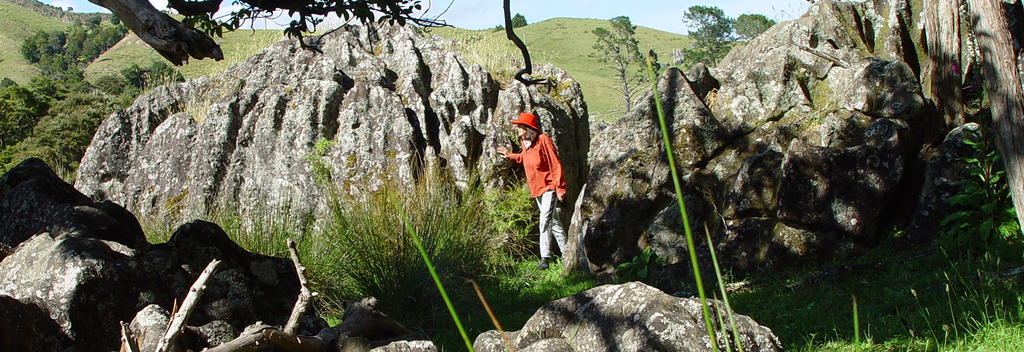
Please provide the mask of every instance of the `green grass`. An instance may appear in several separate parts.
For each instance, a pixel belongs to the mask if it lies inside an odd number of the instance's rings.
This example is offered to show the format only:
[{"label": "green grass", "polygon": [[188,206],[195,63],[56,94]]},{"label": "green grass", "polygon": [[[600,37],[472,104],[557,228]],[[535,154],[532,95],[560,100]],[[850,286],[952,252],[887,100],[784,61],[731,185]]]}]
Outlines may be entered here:
[{"label": "green grass", "polygon": [[[997,346],[1014,345],[1019,347],[1024,340],[1019,324],[1024,313],[1024,298],[1020,278],[1004,277],[999,274],[1003,270],[1024,265],[1019,256],[1011,260],[987,258],[956,259],[948,256],[939,248],[931,247],[902,252],[894,251],[886,244],[849,263],[831,263],[823,267],[837,268],[841,265],[865,265],[858,269],[831,276],[820,276],[822,267],[786,270],[753,278],[754,285],[732,293],[730,297],[737,312],[751,316],[759,323],[773,329],[788,351],[1008,351]],[[855,343],[851,295],[856,295],[861,335],[859,345]]]},{"label": "green grass", "polygon": [[[580,82],[591,116],[611,121],[623,116],[621,96],[611,90],[616,84],[612,77],[613,72],[595,59],[590,57],[596,37],[590,32],[599,26],[607,28],[611,25],[606,19],[554,18],[515,29],[516,33],[528,47],[533,65],[552,64],[565,70]],[[482,30],[466,30],[454,28],[431,28],[429,33],[456,40],[460,43],[459,54],[472,63],[478,63],[500,80],[508,80],[522,65],[522,56],[518,49],[507,39],[504,31]],[[691,40],[686,36],[638,26],[634,37],[639,40],[641,52],[646,53],[649,48],[655,50],[662,62],[670,61],[669,53],[673,50],[687,47]],[[516,69],[505,68],[514,64],[519,65]]]},{"label": "green grass", "polygon": [[38,73],[38,69],[30,65],[22,56],[20,50],[22,41],[33,33],[40,30],[54,30],[66,28],[68,25],[51,18],[36,14],[29,10],[6,1],[0,0],[0,51],[0,71],[3,77],[9,78],[21,84],[27,83],[30,78]]},{"label": "green grass", "polygon": [[[209,59],[200,60],[190,59],[189,63],[180,67],[179,71],[185,79],[211,75],[224,71],[228,66],[244,62],[248,57],[260,52],[268,46],[282,39],[282,32],[278,30],[239,30],[234,32],[227,33],[221,38],[213,38],[219,43],[224,54],[224,60],[216,61]],[[157,52],[131,32],[126,38],[103,54],[87,67],[84,72],[86,79],[91,81],[105,74],[120,74],[120,70],[134,63],[147,68],[152,61],[164,60]]]}]

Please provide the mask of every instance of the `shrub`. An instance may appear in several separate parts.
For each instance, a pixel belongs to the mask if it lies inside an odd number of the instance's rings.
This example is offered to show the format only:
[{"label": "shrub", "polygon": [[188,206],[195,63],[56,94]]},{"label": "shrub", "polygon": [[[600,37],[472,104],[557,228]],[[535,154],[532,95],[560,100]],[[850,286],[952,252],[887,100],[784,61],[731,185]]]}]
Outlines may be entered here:
[{"label": "shrub", "polygon": [[949,197],[944,201],[959,209],[942,220],[940,225],[949,227],[942,235],[942,240],[948,249],[968,254],[999,249],[1007,244],[1021,241],[1021,233],[1010,195],[1000,155],[992,145],[993,140],[991,136],[978,134],[974,136],[974,140],[965,137],[964,142],[976,151],[977,158],[962,158],[968,164],[967,173],[968,177],[953,184],[962,188],[962,193]]}]

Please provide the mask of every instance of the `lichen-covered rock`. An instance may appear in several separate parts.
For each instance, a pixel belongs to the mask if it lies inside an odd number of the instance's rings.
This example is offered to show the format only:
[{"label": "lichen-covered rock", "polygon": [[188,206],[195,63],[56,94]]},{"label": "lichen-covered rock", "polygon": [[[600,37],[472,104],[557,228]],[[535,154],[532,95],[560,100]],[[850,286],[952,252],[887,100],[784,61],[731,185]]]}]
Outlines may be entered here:
[{"label": "lichen-covered rock", "polygon": [[[542,351],[542,347],[570,351],[700,351],[710,349],[710,340],[706,332],[699,299],[674,297],[642,283],[632,282],[626,284],[601,286],[544,305],[527,321],[522,330],[506,333],[514,350],[529,350]],[[734,340],[733,336],[738,335],[745,351],[782,351],[781,344],[769,328],[761,326],[747,316],[735,314],[736,330],[719,328],[714,334],[719,347]],[[475,351],[505,351],[505,344],[497,332],[491,331],[478,336],[473,346]],[[728,313],[720,301],[708,301],[713,321]]]},{"label": "lichen-covered rock", "polygon": [[320,38],[323,54],[299,48],[293,41],[284,40],[220,74],[159,88],[139,98],[137,103],[105,119],[81,162],[77,187],[93,199],[110,199],[143,216],[168,215],[171,222],[218,207],[256,215],[284,209],[298,218],[324,210],[323,193],[318,183],[328,179],[346,193],[365,193],[389,183],[408,184],[419,179],[427,168],[442,168],[463,186],[476,175],[492,187],[500,186],[512,166],[494,151],[499,145],[509,145],[509,122],[521,111],[535,112],[554,143],[565,168],[569,200],[574,199],[589,171],[586,155],[589,148],[588,114],[578,83],[562,70],[549,66],[534,67],[534,77],[547,78],[551,85],[524,86],[514,81],[504,89],[477,65],[471,65],[452,53],[452,43],[437,37],[425,38],[411,27],[383,26],[346,26]]},{"label": "lichen-covered rock", "polygon": [[[22,200],[21,206],[2,208],[9,239],[18,239],[21,234],[40,231],[10,248],[0,262],[0,347],[11,347],[3,350],[74,351],[115,350],[119,347],[120,322],[135,319],[134,330],[140,334],[163,331],[159,317],[183,298],[202,269],[215,257],[223,262],[209,282],[188,323],[196,327],[186,329],[183,347],[196,350],[233,338],[245,327],[259,321],[282,325],[288,319],[299,291],[299,282],[291,260],[249,253],[231,241],[216,224],[198,221],[181,226],[166,243],[151,245],[144,238],[137,221],[131,213],[111,202],[93,203],[61,180],[42,162],[30,158],[0,178],[4,192],[1,196],[8,206]],[[324,320],[308,314],[300,325],[299,333],[313,335],[326,326]]]},{"label": "lichen-covered rock", "polygon": [[45,163],[38,159],[30,158],[20,163],[0,178],[0,246],[15,247],[36,234],[46,232],[54,236],[68,236],[94,238],[118,242],[134,249],[144,249],[148,244],[137,220],[125,209],[111,202],[94,202],[80,193],[69,184],[60,179]]},{"label": "lichen-covered rock", "polygon": [[894,120],[881,119],[873,122],[865,132],[865,145],[843,149],[812,147],[795,139],[789,147],[782,165],[782,177],[779,185],[778,218],[789,225],[810,228],[834,229],[862,243],[870,242],[877,226],[873,221],[885,206],[903,175],[904,159],[900,143],[899,130],[905,128]]},{"label": "lichen-covered rock", "polygon": [[[922,137],[937,117],[927,114],[919,80],[920,62],[906,32],[917,33],[918,19],[905,0],[855,3],[824,0],[814,3],[802,18],[777,24],[747,44],[736,48],[712,70],[696,65],[685,78],[671,69],[664,71],[658,85],[691,232],[699,238],[708,230],[721,265],[737,273],[800,260],[825,260],[847,254],[849,248],[875,243],[880,222],[900,214],[886,214],[883,209],[909,209],[910,198],[893,196],[900,187],[915,187],[906,167],[918,164],[916,153],[922,146]],[[595,133],[590,154],[591,167],[581,222],[591,223],[585,241],[588,257],[602,280],[612,280],[616,265],[629,260],[651,246],[666,265],[652,269],[648,282],[667,290],[684,290],[680,283],[689,281],[688,247],[654,107],[647,94],[630,114]],[[707,243],[697,240],[697,255],[702,265],[710,265]]]},{"label": "lichen-covered rock", "polygon": [[[59,236],[55,239],[48,233],[41,233],[20,244],[12,254],[0,261],[0,296],[8,296],[23,303],[37,307],[59,326],[61,333],[74,342],[73,346],[79,351],[98,350],[116,350],[119,345],[119,321],[130,321],[137,311],[140,288],[137,281],[138,269],[132,258],[131,250],[119,243],[89,238]],[[17,338],[34,339],[53,339],[50,335],[30,335]],[[49,324],[37,320],[42,328]]]}]

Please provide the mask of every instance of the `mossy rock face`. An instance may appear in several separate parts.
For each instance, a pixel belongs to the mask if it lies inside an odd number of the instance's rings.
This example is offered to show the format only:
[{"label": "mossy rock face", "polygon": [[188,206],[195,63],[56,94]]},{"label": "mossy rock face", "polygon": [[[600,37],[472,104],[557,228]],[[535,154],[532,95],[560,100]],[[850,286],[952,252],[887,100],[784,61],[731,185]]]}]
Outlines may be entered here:
[{"label": "mossy rock face", "polygon": [[[815,3],[802,18],[777,24],[746,45],[734,49],[713,70],[695,66],[684,79],[675,79],[670,69],[659,81],[658,91],[665,112],[672,154],[678,167],[692,233],[702,234],[706,223],[724,264],[736,273],[805,260],[825,260],[839,256],[842,248],[875,243],[879,224],[885,210],[914,200],[912,196],[894,199],[896,186],[909,174],[921,172],[907,169],[920,146],[920,136],[935,117],[928,115],[919,80],[918,33],[913,5],[901,0],[854,3],[823,0]],[[644,248],[652,245],[659,256],[674,260],[686,251],[679,244],[685,230],[666,216],[678,211],[653,102],[650,95],[643,97],[631,113],[595,135],[590,159],[593,167],[587,183],[592,202],[584,205],[584,214],[593,224],[588,237],[588,254],[593,263],[609,272],[619,263],[630,260]],[[664,269],[670,274],[686,276],[685,270]],[[633,184],[651,185],[642,195]],[[676,277],[662,281],[668,283],[686,278]]]}]

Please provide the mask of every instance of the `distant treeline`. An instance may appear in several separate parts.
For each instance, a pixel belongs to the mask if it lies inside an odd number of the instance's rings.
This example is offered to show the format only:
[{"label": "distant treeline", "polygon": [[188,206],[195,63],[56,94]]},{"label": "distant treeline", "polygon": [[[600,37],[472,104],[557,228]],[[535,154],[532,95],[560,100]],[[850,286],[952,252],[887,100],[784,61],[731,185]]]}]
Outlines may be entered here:
[{"label": "distant treeline", "polygon": [[174,68],[162,61],[155,61],[145,68],[135,64],[124,69],[117,75],[108,75],[95,78],[92,83],[84,80],[83,69],[125,36],[127,28],[113,17],[104,22],[99,16],[92,16],[65,29],[50,31],[38,31],[24,40],[21,46],[21,53],[26,60],[40,69],[40,73],[23,86],[7,78],[0,79],[0,174],[28,157],[38,157],[54,167],[67,178],[71,177],[100,122],[111,113],[132,103],[137,96],[147,88],[157,84],[184,80]]}]

